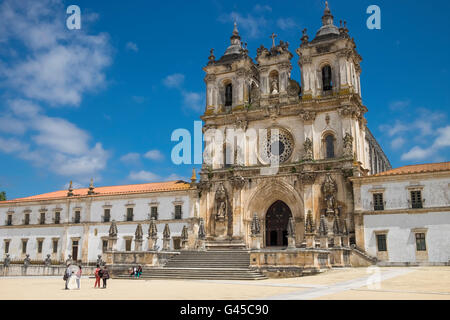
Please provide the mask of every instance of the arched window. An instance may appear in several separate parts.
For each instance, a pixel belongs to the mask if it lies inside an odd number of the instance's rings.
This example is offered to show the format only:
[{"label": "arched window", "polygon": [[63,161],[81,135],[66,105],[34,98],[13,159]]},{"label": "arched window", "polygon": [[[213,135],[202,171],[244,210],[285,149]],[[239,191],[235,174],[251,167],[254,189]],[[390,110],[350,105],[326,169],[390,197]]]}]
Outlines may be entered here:
[{"label": "arched window", "polygon": [[232,85],[233,84],[229,83],[225,85],[225,106],[232,106]]},{"label": "arched window", "polygon": [[332,74],[331,67],[328,65],[327,65],[322,68],[322,76],[323,86],[323,90],[326,91],[332,90],[332,85],[333,87],[332,80]]},{"label": "arched window", "polygon": [[325,137],[326,154],[326,158],[329,159],[333,158],[335,157],[334,148],[334,136],[330,134]]},{"label": "arched window", "polygon": [[231,147],[231,145],[225,144],[224,143],[223,150],[224,168],[230,168],[234,163],[234,151]]}]

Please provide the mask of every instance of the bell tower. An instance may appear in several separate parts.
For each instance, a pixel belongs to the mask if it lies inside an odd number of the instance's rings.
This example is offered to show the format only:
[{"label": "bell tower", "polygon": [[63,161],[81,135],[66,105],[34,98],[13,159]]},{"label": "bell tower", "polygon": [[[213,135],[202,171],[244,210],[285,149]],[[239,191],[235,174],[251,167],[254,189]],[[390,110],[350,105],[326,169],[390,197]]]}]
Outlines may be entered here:
[{"label": "bell tower", "polygon": [[302,73],[303,99],[313,99],[328,96],[335,96],[340,94],[355,93],[361,97],[360,77],[361,71],[360,63],[362,60],[361,56],[357,53],[354,40],[349,36],[345,20],[343,26],[341,20],[339,28],[334,25],[334,18],[326,1],[326,6],[322,20],[322,26],[318,31],[314,39],[311,42],[304,28],[300,48],[296,49],[299,56],[299,65]]}]

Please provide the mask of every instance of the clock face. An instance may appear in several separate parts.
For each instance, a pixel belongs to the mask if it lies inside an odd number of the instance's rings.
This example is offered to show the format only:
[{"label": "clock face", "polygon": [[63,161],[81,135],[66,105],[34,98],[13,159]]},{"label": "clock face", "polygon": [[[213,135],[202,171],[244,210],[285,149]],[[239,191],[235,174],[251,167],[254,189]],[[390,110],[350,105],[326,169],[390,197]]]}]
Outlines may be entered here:
[{"label": "clock face", "polygon": [[263,146],[262,154],[261,155],[263,159],[260,160],[265,163],[276,162],[283,163],[287,161],[290,157],[292,153],[294,145],[292,136],[287,130],[280,128],[276,128],[278,131],[278,136],[274,131],[274,129],[269,129],[268,131],[266,143]]}]

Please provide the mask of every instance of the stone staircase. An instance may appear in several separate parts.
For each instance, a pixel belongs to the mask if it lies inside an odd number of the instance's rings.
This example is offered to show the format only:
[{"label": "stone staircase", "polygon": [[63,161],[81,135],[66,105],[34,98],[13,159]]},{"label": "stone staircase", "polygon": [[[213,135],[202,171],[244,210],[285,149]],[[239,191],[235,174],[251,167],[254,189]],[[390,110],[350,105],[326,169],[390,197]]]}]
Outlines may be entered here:
[{"label": "stone staircase", "polygon": [[373,264],[377,264],[378,260],[377,258],[369,255],[363,250],[359,248],[354,245],[352,245],[351,248],[353,251],[354,252],[364,259],[368,261],[369,263]]},{"label": "stone staircase", "polygon": [[[181,251],[180,254],[173,257],[162,267],[144,267],[141,279],[200,279],[204,280],[209,279],[234,280],[254,280],[267,279],[264,275],[259,272],[249,269],[250,261],[250,255],[247,251],[235,250],[221,251],[215,250],[213,251]],[[118,278],[131,278],[127,275],[119,275]]]}]

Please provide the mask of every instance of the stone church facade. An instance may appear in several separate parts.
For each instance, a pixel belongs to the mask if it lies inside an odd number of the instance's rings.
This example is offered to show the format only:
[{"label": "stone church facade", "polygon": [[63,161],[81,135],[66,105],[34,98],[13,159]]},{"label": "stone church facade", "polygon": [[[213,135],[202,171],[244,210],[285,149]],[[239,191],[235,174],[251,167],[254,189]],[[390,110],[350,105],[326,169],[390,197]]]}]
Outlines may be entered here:
[{"label": "stone church facade", "polygon": [[[323,215],[331,235],[336,218],[348,230],[351,243],[355,243],[353,214],[353,195],[352,188],[347,178],[381,172],[391,169],[390,163],[368,128],[364,115],[368,110],[362,103],[360,82],[361,58],[345,24],[339,28],[334,25],[331,12],[327,4],[322,20],[322,26],[311,41],[305,28],[299,47],[295,51],[299,57],[302,86],[291,77],[293,55],[287,42],[275,43],[275,34],[270,49],[261,46],[254,61],[242,43],[236,24],[231,39],[231,43],[222,57],[217,60],[212,51],[207,65],[204,69],[206,73],[207,107],[203,116],[206,144],[205,149],[211,151],[211,161],[205,161],[200,176],[200,212],[204,216],[208,241],[207,246],[216,247],[251,246],[252,222],[256,214],[261,226],[261,248],[279,248],[287,245],[288,221],[292,218],[296,247],[304,246],[307,215],[311,216],[313,225],[318,229],[320,220]],[[261,129],[276,130],[278,134],[250,139],[248,131],[257,132]],[[262,173],[274,156],[280,164],[277,171],[271,175]],[[226,134],[231,129],[242,134],[231,138]],[[278,153],[274,154],[272,150],[274,145],[278,145]]]},{"label": "stone church facade", "polygon": [[[206,108],[202,116],[205,145],[204,159],[198,180],[194,171],[190,182],[179,181],[122,186],[72,189],[0,203],[0,256],[5,266],[11,261],[50,260],[61,264],[73,258],[87,264],[95,264],[100,254],[111,265],[121,272],[131,265],[139,263],[149,267],[164,267],[167,261],[189,251],[191,263],[196,255],[191,252],[227,252],[223,262],[233,257],[230,251],[249,253],[250,267],[260,270],[285,271],[293,275],[333,267],[370,265],[379,261],[402,262],[402,245],[393,250],[392,245],[397,239],[410,239],[411,233],[397,235],[402,226],[402,214],[407,218],[411,211],[394,207],[382,212],[371,209],[372,190],[378,191],[372,201],[379,201],[379,193],[396,188],[396,182],[407,188],[424,188],[430,193],[437,174],[432,170],[421,178],[420,174],[397,177],[382,149],[368,128],[365,113],[369,110],[363,104],[360,77],[362,59],[344,21],[337,27],[327,3],[321,27],[311,40],[305,28],[299,47],[295,49],[301,74],[300,83],[291,77],[293,55],[287,42],[276,43],[273,33],[271,48],[259,47],[255,59],[250,56],[235,24],[229,46],[223,56],[216,58],[212,49],[205,68]],[[450,259],[448,249],[450,231],[448,189],[450,184],[448,163],[445,168],[446,177],[438,181],[445,192],[436,200],[432,214],[423,208],[415,212],[424,216],[416,215],[412,232],[422,235],[429,229],[426,240],[434,247],[426,250],[432,262],[441,263]],[[388,239],[392,253],[389,257],[374,245],[374,239]],[[391,218],[393,225],[386,225],[385,217]],[[429,216],[434,219],[432,224],[425,223]],[[391,238],[376,237],[383,232]],[[412,252],[405,260],[414,260]],[[423,239],[418,237],[419,245],[423,247]],[[425,252],[417,254],[424,261]]]}]

